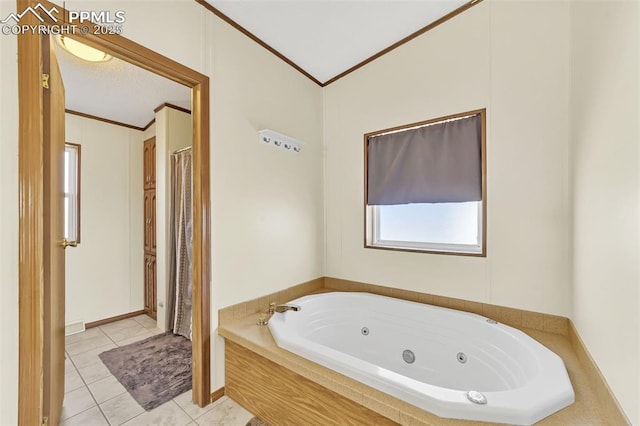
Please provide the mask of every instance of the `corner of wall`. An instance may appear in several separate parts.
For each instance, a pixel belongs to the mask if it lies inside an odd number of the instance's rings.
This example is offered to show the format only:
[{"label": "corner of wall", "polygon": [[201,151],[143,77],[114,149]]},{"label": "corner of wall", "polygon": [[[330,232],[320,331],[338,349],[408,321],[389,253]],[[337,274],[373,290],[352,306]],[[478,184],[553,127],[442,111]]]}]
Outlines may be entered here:
[{"label": "corner of wall", "polygon": [[637,118],[640,114],[640,85],[638,79],[640,68],[640,8],[637,2],[571,2],[571,41],[572,45],[571,116],[572,243],[573,258],[572,277],[572,319],[593,358],[633,424],[640,422],[640,338],[640,225],[638,219],[640,212],[640,148],[638,144],[640,129]]},{"label": "corner of wall", "polygon": [[326,124],[325,120],[326,110],[326,88],[322,86],[322,107],[321,128],[322,134],[321,134],[322,158],[322,177],[321,181],[322,187],[322,211],[323,209],[322,226],[323,231],[322,234],[323,242],[322,275],[323,277],[327,275],[327,256],[328,258],[327,249],[328,251],[327,244],[327,146],[325,138],[326,130]]},{"label": "corner of wall", "polygon": [[156,161],[156,237],[157,275],[156,285],[157,297],[157,323],[159,328],[166,330],[168,326],[167,321],[166,300],[170,261],[169,256],[169,238],[170,226],[169,222],[170,212],[170,177],[169,134],[169,108],[161,108],[155,115]]},{"label": "corner of wall", "polygon": [[129,224],[130,230],[129,234],[130,288],[130,300],[129,311],[133,312],[141,310],[144,306],[144,231],[142,218],[144,217],[143,176],[143,154],[144,132],[131,129],[129,132],[129,157],[130,161],[129,166],[129,209],[130,215]]}]

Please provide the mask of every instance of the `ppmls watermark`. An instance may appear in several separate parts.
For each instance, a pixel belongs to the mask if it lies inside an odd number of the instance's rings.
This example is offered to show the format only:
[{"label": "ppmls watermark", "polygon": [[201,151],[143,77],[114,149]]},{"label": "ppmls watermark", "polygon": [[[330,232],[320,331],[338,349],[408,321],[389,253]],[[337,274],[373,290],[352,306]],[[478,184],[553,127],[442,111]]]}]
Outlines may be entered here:
[{"label": "ppmls watermark", "polygon": [[[126,13],[122,10],[113,11],[77,10],[68,10],[68,20],[62,21],[55,17],[59,12],[58,7],[52,6],[49,10],[39,2],[33,7],[29,6],[20,13],[12,13],[0,21],[2,25],[2,35],[16,35],[28,33],[43,35],[48,34],[56,35],[79,34],[91,34],[98,35],[123,33],[123,25],[126,20]],[[41,23],[34,25],[20,24],[26,14],[32,14]]]}]

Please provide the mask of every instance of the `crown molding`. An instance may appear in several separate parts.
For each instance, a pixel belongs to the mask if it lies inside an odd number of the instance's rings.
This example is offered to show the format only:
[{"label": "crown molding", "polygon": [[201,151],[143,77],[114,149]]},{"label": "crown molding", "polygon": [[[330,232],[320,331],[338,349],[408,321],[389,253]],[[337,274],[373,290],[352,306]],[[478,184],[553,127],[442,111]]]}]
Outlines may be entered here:
[{"label": "crown molding", "polygon": [[124,127],[136,130],[141,131],[145,130],[145,128],[113,120],[108,119],[101,117],[69,109],[65,109],[65,113],[99,121],[110,124]]},{"label": "crown molding", "polygon": [[364,60],[332,78],[324,82],[321,82],[291,60],[245,28],[205,0],[195,0],[195,1],[252,40],[260,45],[321,87],[325,87],[338,80],[370,63],[421,35],[451,19],[483,1],[484,0],[472,0],[459,7],[446,15],[414,32],[406,37]]}]

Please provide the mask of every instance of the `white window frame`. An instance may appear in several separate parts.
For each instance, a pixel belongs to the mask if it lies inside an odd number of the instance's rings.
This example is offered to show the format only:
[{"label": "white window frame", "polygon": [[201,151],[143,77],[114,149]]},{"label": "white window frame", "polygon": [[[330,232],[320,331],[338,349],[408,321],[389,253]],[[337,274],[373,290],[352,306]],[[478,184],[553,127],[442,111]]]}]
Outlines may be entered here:
[{"label": "white window frame", "polygon": [[446,243],[424,242],[393,240],[384,240],[380,239],[380,223],[379,206],[367,206],[367,246],[371,247],[412,251],[445,253],[458,254],[481,255],[483,251],[483,222],[484,201],[478,202],[478,244],[462,244]]},{"label": "white window frame", "polygon": [[[80,164],[81,146],[76,144],[65,143],[65,152],[73,152],[75,166],[70,169],[69,177],[70,185],[70,190],[64,192],[64,200],[69,200],[69,215],[64,217],[65,223],[65,230],[70,231],[63,236],[69,241],[80,242]],[[65,166],[64,164],[66,174],[66,163]]]}]

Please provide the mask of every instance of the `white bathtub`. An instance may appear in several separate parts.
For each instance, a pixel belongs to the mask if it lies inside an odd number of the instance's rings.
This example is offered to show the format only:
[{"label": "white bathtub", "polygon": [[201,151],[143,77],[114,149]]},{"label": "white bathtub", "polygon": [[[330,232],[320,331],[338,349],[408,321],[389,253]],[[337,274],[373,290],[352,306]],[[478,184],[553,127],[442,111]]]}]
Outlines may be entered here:
[{"label": "white bathtub", "polygon": [[574,402],[574,392],[562,360],[555,354],[523,332],[474,314],[365,293],[333,292],[302,297],[290,302],[300,306],[301,310],[274,314],[269,323],[269,328],[278,346],[432,413],[440,417],[524,425],[532,424]]}]

